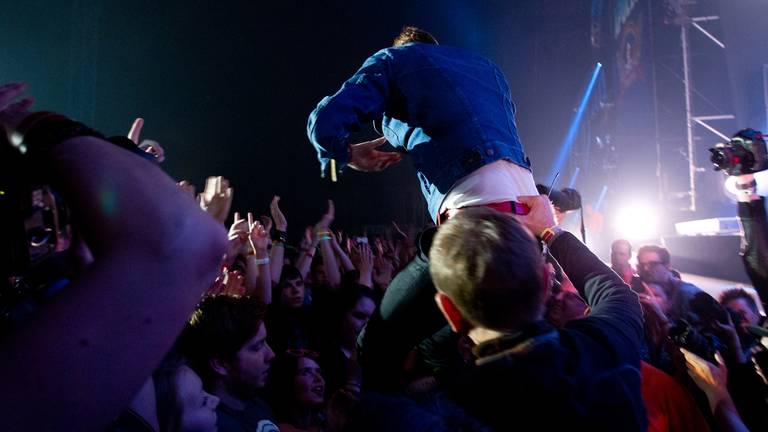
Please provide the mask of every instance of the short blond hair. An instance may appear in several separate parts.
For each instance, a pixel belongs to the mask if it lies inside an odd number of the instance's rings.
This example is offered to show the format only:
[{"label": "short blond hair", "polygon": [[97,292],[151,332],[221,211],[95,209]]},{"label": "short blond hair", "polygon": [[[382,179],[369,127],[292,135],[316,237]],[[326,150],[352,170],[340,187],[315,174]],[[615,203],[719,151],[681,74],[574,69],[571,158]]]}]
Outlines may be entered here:
[{"label": "short blond hair", "polygon": [[525,324],[539,319],[542,315],[546,291],[543,273],[544,261],[538,244],[532,234],[510,215],[485,207],[479,207],[461,211],[441,226],[437,233],[430,252],[430,270],[435,287],[451,299],[466,320],[474,326],[501,331],[514,330]]}]

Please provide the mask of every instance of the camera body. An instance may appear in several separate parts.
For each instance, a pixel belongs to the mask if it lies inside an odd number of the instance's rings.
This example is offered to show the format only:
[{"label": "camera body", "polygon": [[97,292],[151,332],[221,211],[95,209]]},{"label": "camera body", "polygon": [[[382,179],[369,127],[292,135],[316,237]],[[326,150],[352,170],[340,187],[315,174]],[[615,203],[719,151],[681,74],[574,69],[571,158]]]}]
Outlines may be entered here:
[{"label": "camera body", "polygon": [[768,154],[763,134],[752,129],[743,129],[735,134],[728,143],[720,143],[709,149],[711,153],[710,159],[717,171],[721,170],[732,176],[750,174],[768,169]]}]

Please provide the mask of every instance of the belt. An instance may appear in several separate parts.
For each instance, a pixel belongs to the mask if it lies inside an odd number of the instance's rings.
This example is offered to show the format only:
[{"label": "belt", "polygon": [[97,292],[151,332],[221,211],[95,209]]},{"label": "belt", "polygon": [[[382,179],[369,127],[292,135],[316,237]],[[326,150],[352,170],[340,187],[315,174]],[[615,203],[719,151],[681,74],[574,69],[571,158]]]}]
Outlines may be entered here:
[{"label": "belt", "polygon": [[503,201],[505,202],[491,203],[474,206],[470,206],[454,209],[449,209],[437,215],[437,225],[440,225],[464,209],[482,207],[488,207],[504,213],[509,213],[517,215],[524,215],[530,213],[530,208],[525,204],[514,201]]}]

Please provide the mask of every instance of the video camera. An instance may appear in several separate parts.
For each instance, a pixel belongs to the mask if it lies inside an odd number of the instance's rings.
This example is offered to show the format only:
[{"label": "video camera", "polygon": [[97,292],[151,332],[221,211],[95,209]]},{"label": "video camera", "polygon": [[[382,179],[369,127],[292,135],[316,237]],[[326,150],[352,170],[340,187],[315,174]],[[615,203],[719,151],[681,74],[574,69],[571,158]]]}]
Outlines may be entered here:
[{"label": "video camera", "polygon": [[728,143],[720,143],[709,149],[711,153],[710,159],[713,164],[716,171],[722,170],[731,176],[750,174],[768,169],[768,155],[763,133],[750,129],[743,129],[736,133]]}]

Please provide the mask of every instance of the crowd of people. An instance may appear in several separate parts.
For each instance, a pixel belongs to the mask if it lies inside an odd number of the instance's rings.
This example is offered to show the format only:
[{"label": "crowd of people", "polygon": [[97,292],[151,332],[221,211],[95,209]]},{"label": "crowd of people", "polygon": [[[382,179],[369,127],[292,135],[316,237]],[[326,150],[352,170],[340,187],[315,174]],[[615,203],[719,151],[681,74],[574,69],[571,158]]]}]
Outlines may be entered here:
[{"label": "crowd of people", "polygon": [[[611,245],[611,263],[608,267],[573,234],[561,228],[549,195],[539,195],[517,132],[509,89],[499,67],[479,55],[441,45],[427,31],[407,26],[392,46],[376,53],[334,95],[323,99],[309,117],[308,133],[325,174],[335,179],[340,170],[381,171],[407,157],[413,161],[434,224],[424,229],[393,224],[381,235],[352,236],[336,226],[333,200],[314,226],[294,228],[275,195],[266,216],[231,208],[234,187],[223,177],[210,177],[199,195],[188,182],[171,179],[159,165],[166,156],[159,143],[141,139],[142,119],[137,119],[126,137],[109,137],[55,112],[33,111],[23,83],[0,86],[3,172],[4,283],[0,301],[3,353],[0,371],[6,397],[0,407],[6,430],[215,431],[303,431],[478,430],[725,431],[768,430],[768,350],[760,338],[767,335],[758,302],[768,303],[768,219],[752,175],[739,176],[738,210],[743,226],[743,259],[760,300],[739,287],[715,299],[679,275],[666,248],[644,244],[633,254],[633,244],[620,238]],[[348,143],[351,129],[373,121],[383,138],[356,144]],[[300,241],[290,245],[289,228]],[[378,149],[388,142],[395,152]]]}]

